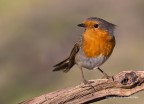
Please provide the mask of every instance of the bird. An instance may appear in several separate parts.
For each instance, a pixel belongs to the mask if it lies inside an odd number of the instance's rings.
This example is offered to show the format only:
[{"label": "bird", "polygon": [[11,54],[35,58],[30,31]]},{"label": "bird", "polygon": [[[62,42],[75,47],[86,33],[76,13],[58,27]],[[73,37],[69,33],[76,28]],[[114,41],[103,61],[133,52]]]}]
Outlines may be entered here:
[{"label": "bird", "polygon": [[82,79],[84,84],[87,84],[89,81],[85,79],[85,77],[83,71],[84,68],[90,70],[97,69],[103,74],[105,78],[110,78],[110,76],[101,69],[100,66],[110,57],[112,53],[116,43],[115,38],[115,31],[116,25],[105,20],[97,17],[91,17],[87,18],[81,23],[76,26],[82,27],[84,28],[84,32],[83,33],[78,40],[74,45],[70,53],[69,57],[57,64],[52,67],[54,67],[53,71],[60,71],[67,72],[75,65],[77,65],[81,71]]}]

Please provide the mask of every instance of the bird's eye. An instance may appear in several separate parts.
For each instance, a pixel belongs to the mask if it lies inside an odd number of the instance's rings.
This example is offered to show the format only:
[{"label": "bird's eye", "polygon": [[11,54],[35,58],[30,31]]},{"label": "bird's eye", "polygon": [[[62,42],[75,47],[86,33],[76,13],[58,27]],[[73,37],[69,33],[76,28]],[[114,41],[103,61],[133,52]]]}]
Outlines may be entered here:
[{"label": "bird's eye", "polygon": [[99,28],[97,27],[100,25],[96,24],[94,26],[95,28]]}]

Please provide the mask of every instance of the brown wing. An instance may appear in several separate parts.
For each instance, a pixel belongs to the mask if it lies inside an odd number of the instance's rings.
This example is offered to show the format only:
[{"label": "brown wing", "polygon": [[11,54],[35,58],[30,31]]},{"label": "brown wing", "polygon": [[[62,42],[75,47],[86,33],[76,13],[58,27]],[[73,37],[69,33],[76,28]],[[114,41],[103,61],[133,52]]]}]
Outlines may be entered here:
[{"label": "brown wing", "polygon": [[75,56],[79,50],[79,45],[80,44],[76,43],[73,48],[71,52],[69,57],[63,61],[53,66],[56,67],[52,70],[54,71],[58,71],[62,70],[63,72],[67,72],[74,66],[75,62]]}]

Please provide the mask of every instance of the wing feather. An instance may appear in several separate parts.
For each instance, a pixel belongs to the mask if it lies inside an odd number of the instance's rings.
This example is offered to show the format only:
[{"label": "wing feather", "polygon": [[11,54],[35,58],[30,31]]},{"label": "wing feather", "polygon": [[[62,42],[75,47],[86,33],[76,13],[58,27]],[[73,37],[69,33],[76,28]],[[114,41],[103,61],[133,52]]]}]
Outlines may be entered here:
[{"label": "wing feather", "polygon": [[62,70],[64,72],[68,72],[75,64],[75,57],[78,52],[80,47],[78,43],[76,43],[73,48],[70,54],[70,56],[61,62],[53,66],[56,67],[52,70],[54,71],[58,71]]}]

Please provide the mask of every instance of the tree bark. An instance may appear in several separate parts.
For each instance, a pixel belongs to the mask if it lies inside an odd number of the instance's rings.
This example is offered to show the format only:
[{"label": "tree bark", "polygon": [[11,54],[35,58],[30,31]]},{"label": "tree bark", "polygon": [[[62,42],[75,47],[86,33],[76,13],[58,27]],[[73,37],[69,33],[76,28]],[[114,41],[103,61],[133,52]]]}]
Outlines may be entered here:
[{"label": "tree bark", "polygon": [[123,71],[109,79],[103,79],[89,80],[90,83],[85,85],[83,84],[82,84],[72,87],[55,91],[50,93],[44,94],[38,97],[36,97],[32,99],[21,102],[20,104],[86,104],[99,101],[105,99],[115,96],[116,97],[127,97],[131,95],[144,89],[144,71]]}]

